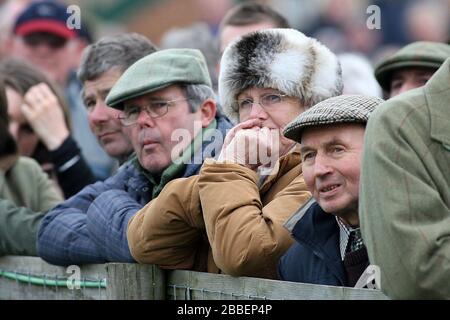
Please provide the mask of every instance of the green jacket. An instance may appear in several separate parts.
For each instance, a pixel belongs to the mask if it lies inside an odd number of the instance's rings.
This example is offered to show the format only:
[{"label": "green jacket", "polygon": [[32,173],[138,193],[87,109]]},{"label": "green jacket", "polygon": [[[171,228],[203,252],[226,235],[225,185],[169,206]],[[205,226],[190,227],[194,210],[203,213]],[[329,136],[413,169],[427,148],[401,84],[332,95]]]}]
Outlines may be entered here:
[{"label": "green jacket", "polygon": [[37,212],[46,211],[53,207],[57,204],[62,201],[62,196],[58,194],[54,186],[47,176],[36,161],[30,158],[13,156],[8,156],[0,158],[0,198],[10,200],[18,206],[23,206]]},{"label": "green jacket", "polygon": [[380,266],[382,291],[392,298],[408,299],[425,298],[450,298],[450,105],[450,58],[440,68],[424,87],[407,92],[386,102],[373,112],[367,126],[364,157],[361,176],[361,187],[359,209],[362,232],[371,263]]},{"label": "green jacket", "polygon": [[0,157],[0,255],[12,254],[13,255],[36,255],[36,235],[39,224],[45,212],[63,200],[57,192],[52,183],[36,162],[28,158],[13,156]]},{"label": "green jacket", "polygon": [[23,207],[19,207],[9,200],[0,199],[0,255],[22,255],[33,256],[37,255],[36,250],[36,236],[40,222],[45,214],[45,212],[34,212],[27,208]]}]

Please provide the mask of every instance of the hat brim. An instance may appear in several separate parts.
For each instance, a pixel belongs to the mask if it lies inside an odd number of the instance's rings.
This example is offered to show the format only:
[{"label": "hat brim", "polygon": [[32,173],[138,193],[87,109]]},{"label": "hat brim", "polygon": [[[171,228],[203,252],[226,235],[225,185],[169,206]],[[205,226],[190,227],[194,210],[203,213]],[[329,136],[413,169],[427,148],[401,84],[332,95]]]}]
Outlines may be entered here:
[{"label": "hat brim", "polygon": [[25,36],[37,32],[46,32],[57,35],[66,39],[68,39],[76,37],[76,31],[69,29],[66,25],[61,22],[52,20],[45,19],[37,20],[26,22],[17,27],[15,34]]},{"label": "hat brim", "polygon": [[349,123],[360,124],[365,125],[368,121],[353,119],[345,119],[337,120],[333,119],[327,120],[316,120],[309,122],[305,122],[301,125],[292,124],[287,126],[283,131],[283,135],[287,138],[296,142],[301,143],[301,140],[304,130],[313,127],[332,125],[346,124]]},{"label": "hat brim", "polygon": [[393,72],[401,69],[408,68],[426,68],[433,69],[437,70],[442,65],[442,61],[430,61],[412,60],[410,61],[400,61],[384,65],[377,68],[375,72],[375,77],[379,83],[382,88],[387,91],[390,91],[390,84],[392,77]]},{"label": "hat brim", "polygon": [[163,89],[172,85],[176,85],[178,83],[174,82],[169,82],[171,83],[166,83],[161,85],[157,87],[153,87],[146,90],[142,90],[141,88],[138,88],[134,90],[108,100],[107,98],[106,101],[106,105],[109,107],[119,110],[123,111],[124,107],[123,103],[128,100],[136,98],[146,94],[149,94],[158,90],[159,90]]}]

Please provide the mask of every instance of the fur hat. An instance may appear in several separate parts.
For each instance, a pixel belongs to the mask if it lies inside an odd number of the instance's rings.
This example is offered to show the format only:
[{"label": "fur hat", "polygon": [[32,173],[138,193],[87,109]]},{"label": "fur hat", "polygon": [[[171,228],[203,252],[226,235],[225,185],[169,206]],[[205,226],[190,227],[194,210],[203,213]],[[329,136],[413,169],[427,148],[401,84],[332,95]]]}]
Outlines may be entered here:
[{"label": "fur hat", "polygon": [[308,107],[313,105],[327,98],[341,94],[343,88],[340,65],[336,56],[326,47],[313,38],[307,37],[302,33],[293,29],[265,29],[250,33],[232,43],[225,49],[221,62],[219,81],[219,93],[220,101],[226,113],[232,121],[237,122],[239,118],[238,111],[233,106],[238,94],[250,87],[274,88],[290,96],[297,97]]}]

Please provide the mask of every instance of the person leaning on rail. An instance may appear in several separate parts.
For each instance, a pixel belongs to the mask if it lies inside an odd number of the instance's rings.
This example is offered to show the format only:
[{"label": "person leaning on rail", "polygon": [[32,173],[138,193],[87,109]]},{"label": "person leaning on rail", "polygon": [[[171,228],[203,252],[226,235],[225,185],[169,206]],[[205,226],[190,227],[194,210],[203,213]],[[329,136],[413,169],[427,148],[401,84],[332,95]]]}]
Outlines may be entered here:
[{"label": "person leaning on rail", "polygon": [[235,276],[245,276],[275,278],[277,261],[293,242],[288,233],[283,227],[285,220],[300,206],[310,198],[302,175],[299,147],[294,141],[283,137],[281,133],[284,126],[313,104],[342,92],[342,83],[340,66],[335,55],[319,42],[293,29],[267,29],[250,33],[227,47],[222,58],[219,82],[219,95],[222,106],[232,120],[239,123],[228,133],[218,159],[206,159],[198,176],[174,180],[164,188],[159,197],[140,210],[130,221],[127,234],[131,252],[138,262],[156,264],[169,269],[189,269],[212,272],[221,272]]},{"label": "person leaning on rail", "polygon": [[[106,98],[106,104],[110,107],[120,110],[120,118],[126,134],[133,145],[136,156],[125,163],[117,173],[105,181],[96,183],[86,187],[78,194],[51,210],[44,218],[38,233],[38,253],[45,260],[54,264],[65,265],[87,263],[122,262],[135,262],[129,251],[126,235],[126,230],[129,219],[140,209],[152,199],[157,197],[165,185],[175,178],[186,177],[196,174],[200,169],[205,154],[210,154],[209,144],[222,145],[222,140],[209,140],[208,132],[216,130],[224,135],[231,124],[217,109],[205,60],[200,51],[192,49],[168,49],[154,52],[138,60],[125,71],[113,86]],[[181,142],[171,137],[174,132],[182,130],[188,134]]]}]

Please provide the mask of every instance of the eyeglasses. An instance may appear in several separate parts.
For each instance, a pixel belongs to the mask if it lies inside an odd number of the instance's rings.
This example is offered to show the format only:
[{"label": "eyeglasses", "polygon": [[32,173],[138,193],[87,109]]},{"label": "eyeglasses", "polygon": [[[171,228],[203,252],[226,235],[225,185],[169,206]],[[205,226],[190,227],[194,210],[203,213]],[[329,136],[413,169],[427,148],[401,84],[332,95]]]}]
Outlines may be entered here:
[{"label": "eyeglasses", "polygon": [[44,43],[49,47],[53,49],[59,49],[63,47],[64,47],[67,42],[67,39],[50,33],[35,32],[37,33],[32,33],[23,37],[25,44],[31,47],[35,47],[43,43]]},{"label": "eyeglasses", "polygon": [[261,96],[258,102],[256,102],[249,98],[243,99],[238,100],[234,102],[234,109],[240,113],[243,113],[250,112],[251,108],[252,108],[253,104],[258,104],[262,106],[262,107],[266,109],[270,109],[271,107],[275,106],[283,101],[283,98],[287,96],[286,94],[271,93]]},{"label": "eyeglasses", "polygon": [[117,115],[123,126],[129,126],[135,124],[141,112],[145,111],[148,116],[152,118],[158,118],[163,116],[168,113],[168,108],[172,106],[177,102],[190,100],[190,98],[182,98],[184,99],[164,100],[158,100],[150,101],[148,105],[143,106],[135,105],[126,105],[122,113],[122,114]]}]

